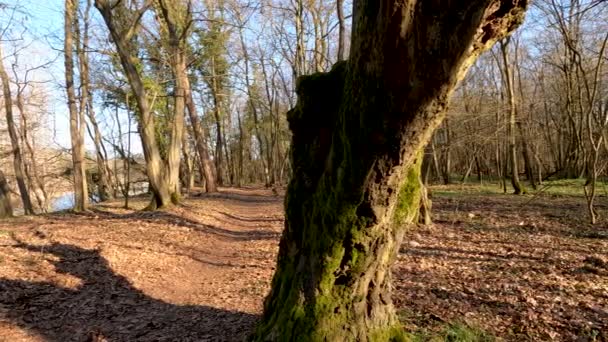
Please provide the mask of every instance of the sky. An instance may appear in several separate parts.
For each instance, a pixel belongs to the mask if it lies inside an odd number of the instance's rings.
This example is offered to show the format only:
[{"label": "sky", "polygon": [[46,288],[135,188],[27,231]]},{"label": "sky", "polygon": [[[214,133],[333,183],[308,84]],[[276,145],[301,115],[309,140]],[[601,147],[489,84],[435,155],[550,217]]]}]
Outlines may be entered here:
[{"label": "sky", "polygon": [[[60,55],[61,43],[60,39],[63,34],[63,21],[62,17],[63,1],[59,0],[4,0],[9,6],[16,6],[20,9],[13,19],[12,28],[7,37],[3,38],[3,48],[6,59],[4,62],[7,67],[14,63],[14,57],[10,55],[15,52],[15,48],[19,48],[19,66],[22,70],[49,63],[48,67],[36,71],[32,77],[33,81],[42,82],[47,94],[48,110],[51,114],[51,121],[46,124],[54,131],[54,142],[66,149],[69,145],[69,125],[67,109],[65,103],[65,97],[61,83],[63,79],[58,77],[63,74],[63,60]],[[8,19],[5,9],[0,21],[1,27],[6,27]],[[22,34],[23,39],[16,42],[6,42],[7,39],[18,37]]]},{"label": "sky", "polygon": [[[69,114],[66,103],[63,49],[63,39],[64,31],[63,22],[64,0],[0,0],[10,7],[18,6],[19,12],[15,14],[11,30],[5,36],[15,37],[22,36],[23,38],[16,42],[9,41],[5,37],[2,42],[5,55],[5,64],[8,68],[15,60],[11,55],[18,46],[19,52],[19,67],[23,70],[41,65],[48,64],[45,68],[37,70],[31,78],[43,85],[48,95],[47,102],[50,122],[45,123],[50,130],[49,134],[52,138],[53,147],[68,149],[70,145],[69,122]],[[138,137],[132,136],[132,150],[134,154],[142,151]],[[6,27],[9,18],[5,10],[0,15],[0,28]],[[94,145],[87,133],[85,139],[87,150],[94,151]],[[116,130],[108,124],[101,122],[102,130],[109,134]],[[123,131],[127,131],[126,115],[122,116]],[[101,106],[96,106],[96,112],[100,113],[102,110]],[[131,131],[135,130],[134,126]]]},{"label": "sky", "polygon": [[[53,142],[58,147],[69,148],[70,144],[69,125],[69,116],[66,105],[64,83],[64,61],[62,53],[63,45],[63,18],[64,0],[0,0],[0,3],[4,3],[10,6],[17,6],[20,10],[15,16],[12,27],[15,28],[5,36],[17,37],[22,31],[24,39],[16,44],[24,49],[20,51],[19,64],[22,68],[29,68],[50,62],[49,67],[36,71],[34,78],[39,82],[43,82],[48,94],[48,108],[52,122],[47,123],[52,130]],[[4,51],[9,61],[5,61],[5,65],[10,65],[10,54],[14,49],[15,43],[2,41]],[[134,144],[133,150],[136,154],[141,150],[139,138],[134,135],[131,140]],[[6,27],[8,17],[4,9],[4,13],[0,13],[0,28]],[[533,14],[529,13],[526,26],[531,27],[536,21]],[[92,142],[87,135],[86,139],[87,149],[93,150]],[[524,36],[533,36],[534,29],[525,30]],[[108,133],[112,132],[114,128],[105,126],[104,130]],[[102,108],[98,107],[95,111],[100,112]],[[127,122],[123,122],[124,128]]]}]

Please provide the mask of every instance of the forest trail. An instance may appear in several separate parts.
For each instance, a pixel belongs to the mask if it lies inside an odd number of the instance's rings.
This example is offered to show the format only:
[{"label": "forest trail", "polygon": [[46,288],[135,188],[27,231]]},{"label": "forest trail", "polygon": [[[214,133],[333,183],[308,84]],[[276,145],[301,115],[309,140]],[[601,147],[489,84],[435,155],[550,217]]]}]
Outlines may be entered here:
[{"label": "forest trail", "polygon": [[[99,206],[88,214],[80,215],[66,213],[28,219],[22,218],[0,223],[0,341],[165,341],[240,340],[250,332],[262,307],[263,298],[268,289],[273,271],[280,233],[283,226],[282,198],[272,196],[269,191],[224,189],[220,194],[193,196],[180,207],[158,212],[147,212],[119,209],[120,203]],[[133,202],[137,210],[146,203],[140,200]]]},{"label": "forest trail", "polygon": [[[118,202],[98,206],[87,214],[62,213],[0,222],[0,341],[109,341],[240,341],[249,334],[261,312],[264,295],[269,289],[283,223],[282,199],[264,189],[225,189],[217,194],[192,196],[179,207],[156,212],[137,211],[147,203],[142,199],[133,200],[133,209],[123,210]],[[578,197],[542,197],[456,193],[451,195],[438,191],[434,199],[435,226],[411,230],[395,266],[395,301],[407,328],[422,334],[441,334],[446,325],[459,322],[475,326],[493,335],[512,341],[538,340],[549,341],[575,340],[577,335],[606,341],[608,325],[608,223],[592,228],[585,224],[583,199]]]}]

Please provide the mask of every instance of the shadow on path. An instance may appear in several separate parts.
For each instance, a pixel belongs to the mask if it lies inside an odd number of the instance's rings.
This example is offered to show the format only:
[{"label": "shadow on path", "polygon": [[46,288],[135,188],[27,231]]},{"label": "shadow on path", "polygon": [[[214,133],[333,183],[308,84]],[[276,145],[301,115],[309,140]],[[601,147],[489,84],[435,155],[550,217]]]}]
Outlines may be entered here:
[{"label": "shadow on path", "polygon": [[106,219],[123,220],[127,220],[131,221],[136,220],[160,224],[170,224],[192,229],[200,232],[235,241],[244,241],[271,240],[278,239],[280,233],[272,230],[264,229],[232,230],[202,223],[194,219],[187,218],[179,215],[164,211],[144,212],[136,212],[125,214],[119,214],[97,208],[92,208],[90,214],[84,213],[77,214],[82,216],[87,215],[93,215],[100,216]]},{"label": "shadow on path", "polygon": [[56,272],[75,276],[81,280],[81,284],[75,289],[68,289],[49,282],[33,282],[21,280],[0,279],[0,321],[6,320],[51,342],[78,341],[105,341],[109,342],[136,341],[239,341],[244,339],[249,333],[258,319],[256,315],[219,309],[205,306],[185,305],[176,305],[152,298],[132,286],[128,279],[113,272],[108,263],[96,250],[90,250],[67,244],[55,244],[40,246],[20,243],[14,246],[47,256],[55,256],[58,260],[47,259],[55,266]]}]

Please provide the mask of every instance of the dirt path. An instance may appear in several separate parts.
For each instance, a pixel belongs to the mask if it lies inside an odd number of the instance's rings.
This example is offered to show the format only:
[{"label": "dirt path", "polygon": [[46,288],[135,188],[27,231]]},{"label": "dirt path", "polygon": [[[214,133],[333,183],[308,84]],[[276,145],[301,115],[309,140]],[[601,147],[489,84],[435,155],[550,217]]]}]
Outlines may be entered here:
[{"label": "dirt path", "polygon": [[87,215],[64,214],[0,223],[0,305],[0,341],[167,341],[240,340],[249,333],[260,310],[273,270],[278,239],[282,226],[282,200],[265,191],[224,189],[221,194],[190,198],[183,207],[167,211],[151,213],[121,210],[112,205],[99,208]]},{"label": "dirt path", "polygon": [[[239,341],[248,335],[257,320],[273,273],[278,241],[283,224],[282,199],[265,190],[247,189],[223,189],[220,194],[192,197],[181,207],[154,213],[120,209],[118,203],[101,206],[86,215],[61,214],[0,222],[0,342],[35,341]],[[456,197],[437,197],[434,201],[435,226],[411,231],[395,267],[395,301],[408,329],[435,334],[447,324],[458,321],[473,325],[510,341],[571,341],[583,336],[582,341],[607,341],[608,326],[608,223],[589,228],[585,225],[581,198],[547,198],[527,204],[529,197],[460,195]],[[142,208],[146,202],[134,201],[135,209]]]}]

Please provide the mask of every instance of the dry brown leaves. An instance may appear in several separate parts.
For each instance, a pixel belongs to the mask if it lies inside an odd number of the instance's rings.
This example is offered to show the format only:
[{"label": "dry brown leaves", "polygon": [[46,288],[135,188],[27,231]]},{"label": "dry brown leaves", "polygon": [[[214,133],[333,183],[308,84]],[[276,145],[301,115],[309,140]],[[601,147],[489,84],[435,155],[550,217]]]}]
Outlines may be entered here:
[{"label": "dry brown leaves", "polygon": [[[249,334],[256,321],[273,272],[278,239],[282,226],[282,199],[275,197],[268,191],[225,190],[221,194],[189,198],[182,207],[156,212],[143,212],[119,209],[118,203],[101,206],[84,215],[62,214],[0,223],[0,302],[0,341],[239,341]],[[138,208],[144,205],[144,201],[135,203]]]},{"label": "dry brown leaves", "polygon": [[[61,214],[0,222],[0,341],[238,341],[247,336],[257,320],[273,272],[279,235],[283,226],[282,199],[265,190],[245,189],[224,189],[218,194],[191,197],[180,207],[152,213],[120,209],[120,203],[105,204],[84,215]],[[499,337],[512,341],[535,340],[547,341],[605,339],[608,328],[608,239],[603,238],[607,226],[585,227],[581,198],[538,199],[526,205],[527,198],[494,195],[482,197],[463,195],[456,198],[435,198],[435,226],[413,231],[403,248],[395,269],[395,301],[410,329],[431,329],[446,322],[463,321],[480,327]],[[134,203],[137,210],[146,204],[143,199]]]},{"label": "dry brown leaves", "polygon": [[459,321],[476,326],[506,340],[519,341],[608,341],[608,259],[608,225],[606,221],[593,227],[587,225],[583,198],[520,197],[509,195],[459,195],[453,198],[436,198],[434,202],[435,226],[417,230],[410,235],[411,242],[405,243],[395,269],[396,301],[410,325],[432,329],[442,322]]}]

